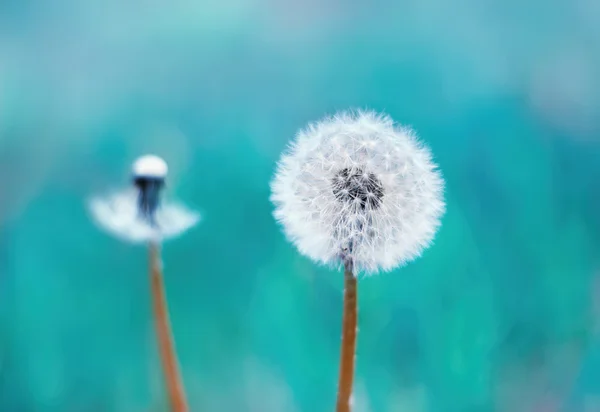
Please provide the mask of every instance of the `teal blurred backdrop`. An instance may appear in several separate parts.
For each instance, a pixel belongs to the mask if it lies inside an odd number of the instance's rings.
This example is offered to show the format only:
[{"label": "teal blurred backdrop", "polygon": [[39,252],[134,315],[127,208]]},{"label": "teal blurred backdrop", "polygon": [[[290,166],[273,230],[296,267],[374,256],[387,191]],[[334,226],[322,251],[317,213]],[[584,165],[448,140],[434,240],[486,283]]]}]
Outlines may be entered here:
[{"label": "teal blurred backdrop", "polygon": [[431,147],[447,181],[448,210],[435,243],[420,259],[390,274],[361,280],[355,412],[483,412],[600,411],[600,76],[600,6],[594,0],[509,1],[377,0],[369,2],[266,0],[195,1],[191,0],[75,1],[0,0],[0,412],[113,412],[166,411],[166,404],[151,319],[145,247],[122,243],[96,229],[85,207],[88,197],[128,184],[129,165],[139,155],[151,151],[166,158],[172,168],[169,195],[202,212],[202,224],[164,247],[166,286],[182,369],[192,412],[326,412],[334,410],[341,322],[342,275],[310,263],[286,242],[271,215],[268,185],[279,155],[299,127],[337,110],[356,107],[385,111],[400,123],[411,125]]}]

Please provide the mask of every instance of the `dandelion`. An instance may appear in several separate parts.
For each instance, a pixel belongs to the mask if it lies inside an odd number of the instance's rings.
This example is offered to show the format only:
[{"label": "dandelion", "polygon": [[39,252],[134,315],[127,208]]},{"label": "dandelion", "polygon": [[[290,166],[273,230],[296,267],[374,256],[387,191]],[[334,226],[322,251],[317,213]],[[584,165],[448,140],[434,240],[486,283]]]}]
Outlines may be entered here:
[{"label": "dandelion", "polygon": [[133,181],[133,188],[122,191],[105,198],[94,198],[90,203],[90,210],[97,224],[108,232],[122,239],[133,242],[147,242],[149,251],[149,267],[152,297],[153,313],[158,343],[171,409],[175,412],[184,412],[189,410],[179,369],[175,347],[171,330],[163,278],[160,244],[162,240],[178,236],[196,224],[199,219],[199,215],[179,205],[171,203],[161,203],[161,192],[165,185],[168,168],[164,160],[156,156],[148,155],[139,158],[132,167]]},{"label": "dandelion", "polygon": [[133,186],[106,196],[92,198],[89,204],[90,210],[94,219],[100,228],[123,240],[134,243],[144,243],[150,241],[159,242],[177,237],[195,225],[199,220],[199,214],[177,203],[171,202],[160,203],[160,194],[165,185],[165,178],[168,171],[167,164],[159,157],[148,155],[139,158],[132,167],[133,181]]},{"label": "dandelion", "polygon": [[274,216],[281,225],[286,236],[302,254],[317,262],[344,269],[344,303],[342,327],[342,342],[337,405],[337,412],[350,411],[354,370],[357,323],[357,275],[362,273],[366,275],[394,269],[416,258],[431,244],[445,209],[443,197],[443,179],[432,159],[429,149],[418,141],[413,130],[396,125],[390,117],[372,112],[344,112],[310,125],[299,132],[286,153],[281,158],[271,185],[272,192],[271,199],[275,206]]}]

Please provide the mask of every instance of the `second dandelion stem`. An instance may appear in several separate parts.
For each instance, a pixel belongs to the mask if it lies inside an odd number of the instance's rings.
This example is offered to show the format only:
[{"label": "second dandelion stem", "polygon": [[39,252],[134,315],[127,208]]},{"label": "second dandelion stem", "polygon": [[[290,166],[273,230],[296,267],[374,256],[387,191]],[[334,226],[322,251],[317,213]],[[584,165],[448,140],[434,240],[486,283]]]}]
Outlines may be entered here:
[{"label": "second dandelion stem", "polygon": [[173,340],[170,324],[162,270],[162,263],[158,244],[153,242],[149,244],[150,270],[153,312],[159,350],[169,398],[170,408],[172,412],[187,412],[188,408],[183,384],[179,373],[177,357]]},{"label": "second dandelion stem", "polygon": [[351,412],[351,401],[353,385],[355,356],[356,350],[357,322],[357,280],[354,272],[353,261],[351,257],[346,256],[344,260],[344,293],[341,352],[339,378],[336,412]]}]

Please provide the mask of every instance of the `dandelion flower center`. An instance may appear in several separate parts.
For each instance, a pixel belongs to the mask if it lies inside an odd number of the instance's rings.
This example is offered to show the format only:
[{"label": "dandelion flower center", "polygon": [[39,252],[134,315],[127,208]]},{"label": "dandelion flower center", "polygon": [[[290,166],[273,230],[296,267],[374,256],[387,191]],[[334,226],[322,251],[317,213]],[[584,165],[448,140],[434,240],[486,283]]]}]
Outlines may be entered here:
[{"label": "dandelion flower center", "polygon": [[377,210],[381,204],[384,194],[383,186],[375,174],[366,172],[359,168],[354,169],[344,168],[336,174],[332,182],[333,189],[333,193],[337,200],[344,203],[351,204],[357,202],[362,210],[366,210],[367,206],[371,210]]},{"label": "dandelion flower center", "polygon": [[159,205],[160,197],[160,192],[164,186],[164,180],[160,178],[141,176],[134,177],[134,185],[139,189],[138,202],[139,211],[141,216],[153,225],[155,224],[155,215]]}]

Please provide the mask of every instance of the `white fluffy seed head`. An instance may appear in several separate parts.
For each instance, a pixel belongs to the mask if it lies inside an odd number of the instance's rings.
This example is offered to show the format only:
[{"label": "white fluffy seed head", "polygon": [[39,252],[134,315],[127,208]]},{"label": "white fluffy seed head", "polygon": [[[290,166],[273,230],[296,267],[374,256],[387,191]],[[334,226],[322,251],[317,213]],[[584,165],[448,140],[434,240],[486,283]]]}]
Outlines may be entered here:
[{"label": "white fluffy seed head", "polygon": [[164,179],[168,172],[168,167],[166,162],[161,158],[157,156],[153,155],[145,155],[138,158],[133,164],[132,168],[132,172],[135,177],[139,177],[158,178]]},{"label": "white fluffy seed head", "polygon": [[320,263],[339,266],[343,256],[352,256],[356,272],[374,273],[380,270],[387,271],[413,260],[432,242],[445,209],[443,197],[444,182],[428,148],[418,141],[412,129],[395,125],[390,117],[372,112],[343,112],[312,124],[298,133],[288,150],[281,158],[271,185],[272,192],[271,199],[275,205],[274,216],[281,224],[288,239],[295,244],[301,253]]},{"label": "white fluffy seed head", "polygon": [[151,241],[161,241],[177,237],[198,223],[200,219],[199,214],[177,203],[165,202],[157,209],[155,215],[156,225],[150,225],[147,220],[141,216],[138,206],[138,193],[132,189],[128,189],[106,196],[92,198],[89,202],[89,209],[96,224],[102,229],[118,238],[129,242],[136,243]]}]

